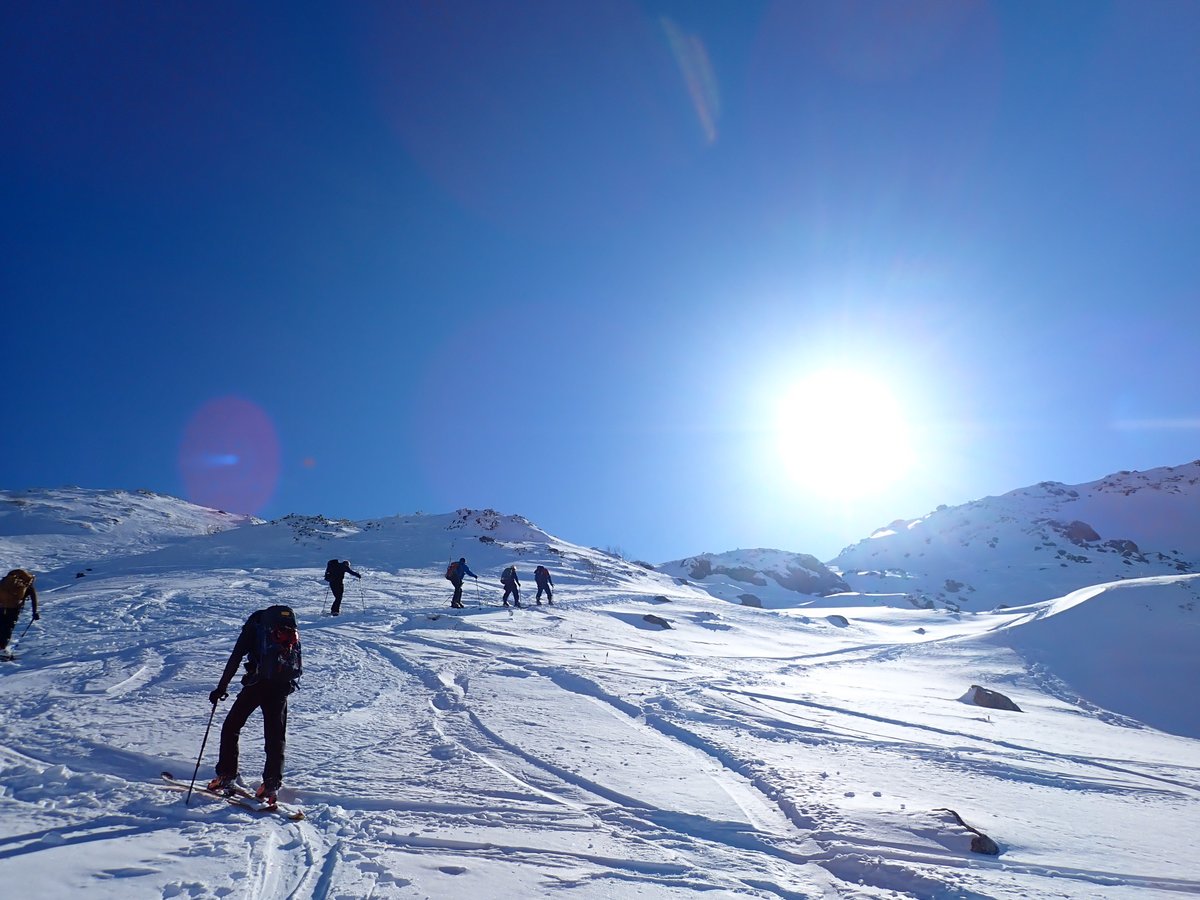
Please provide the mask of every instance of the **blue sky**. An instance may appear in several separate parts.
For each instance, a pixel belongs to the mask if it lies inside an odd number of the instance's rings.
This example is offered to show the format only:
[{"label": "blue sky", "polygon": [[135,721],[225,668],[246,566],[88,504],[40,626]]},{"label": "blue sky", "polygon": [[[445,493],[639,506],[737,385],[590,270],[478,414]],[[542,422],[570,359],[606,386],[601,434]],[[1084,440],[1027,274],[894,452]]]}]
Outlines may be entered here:
[{"label": "blue sky", "polygon": [[[476,505],[524,515],[565,538],[650,560],[764,545],[829,557],[884,523],[1043,480],[1086,482],[1113,471],[1179,464],[1200,457],[1195,337],[1200,331],[1200,7],[1193,3],[456,3],[264,4],[10,4],[3,12],[2,292],[10,344],[3,396],[16,428],[0,457],[0,486],[144,487],[269,517],[295,512],[362,518]],[[832,369],[885,387],[887,394],[816,398],[809,376]]]}]

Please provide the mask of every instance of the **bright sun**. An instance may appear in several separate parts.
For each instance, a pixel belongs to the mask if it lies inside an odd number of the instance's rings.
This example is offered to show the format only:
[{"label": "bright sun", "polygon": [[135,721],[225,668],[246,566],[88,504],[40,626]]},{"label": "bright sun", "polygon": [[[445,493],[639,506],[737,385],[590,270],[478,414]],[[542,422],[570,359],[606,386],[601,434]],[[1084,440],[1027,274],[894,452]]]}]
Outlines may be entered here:
[{"label": "bright sun", "polygon": [[830,369],[815,373],[794,386],[781,401],[777,422],[778,450],[786,470],[795,482],[816,493],[846,498],[862,496],[889,486],[905,475],[913,463],[911,436],[903,409],[885,381],[859,371]]}]

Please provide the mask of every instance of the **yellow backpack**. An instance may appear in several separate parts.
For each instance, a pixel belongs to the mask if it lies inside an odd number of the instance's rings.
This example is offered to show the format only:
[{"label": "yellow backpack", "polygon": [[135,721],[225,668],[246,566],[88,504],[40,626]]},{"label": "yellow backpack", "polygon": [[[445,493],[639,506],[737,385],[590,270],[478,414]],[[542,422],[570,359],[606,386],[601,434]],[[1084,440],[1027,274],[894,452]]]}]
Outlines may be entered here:
[{"label": "yellow backpack", "polygon": [[28,589],[32,586],[35,576],[31,573],[22,569],[15,569],[8,572],[0,581],[0,608],[12,609],[20,607],[24,602]]}]

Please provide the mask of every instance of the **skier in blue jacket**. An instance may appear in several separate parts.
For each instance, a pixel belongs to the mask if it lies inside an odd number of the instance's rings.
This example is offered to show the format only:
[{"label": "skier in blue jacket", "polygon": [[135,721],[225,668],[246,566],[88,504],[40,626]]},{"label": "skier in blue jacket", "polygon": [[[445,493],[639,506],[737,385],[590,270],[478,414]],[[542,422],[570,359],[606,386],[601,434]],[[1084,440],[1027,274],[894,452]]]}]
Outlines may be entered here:
[{"label": "skier in blue jacket", "polygon": [[451,603],[451,608],[464,608],[462,601],[462,587],[465,576],[469,576],[477,579],[476,575],[470,570],[464,556],[448,567],[445,577],[454,585],[454,591]]}]

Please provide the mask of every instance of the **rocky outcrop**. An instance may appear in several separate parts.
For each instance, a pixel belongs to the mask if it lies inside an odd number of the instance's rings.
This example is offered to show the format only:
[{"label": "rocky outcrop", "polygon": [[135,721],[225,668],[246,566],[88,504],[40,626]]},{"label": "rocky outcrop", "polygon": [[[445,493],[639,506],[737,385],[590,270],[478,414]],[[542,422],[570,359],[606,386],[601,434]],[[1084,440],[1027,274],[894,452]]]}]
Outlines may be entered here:
[{"label": "rocky outcrop", "polygon": [[933,811],[947,813],[957,824],[971,833],[970,848],[972,852],[984,855],[999,855],[1000,849],[996,842],[983,832],[967,824],[956,811],[948,808],[940,808]]},{"label": "rocky outcrop", "polygon": [[773,571],[766,573],[782,587],[796,592],[824,596],[851,590],[846,582],[813,556],[805,554],[797,555],[796,564],[788,567],[784,572]]},{"label": "rocky outcrop", "polygon": [[1073,543],[1080,545],[1090,542],[1100,541],[1101,537],[1094,528],[1085,522],[1075,520],[1067,524],[1057,521],[1051,521],[1047,523],[1055,530]]},{"label": "rocky outcrop", "polygon": [[1022,712],[1021,708],[1008,697],[999,692],[984,688],[978,685],[972,685],[959,701],[993,709]]},{"label": "rocky outcrop", "polygon": [[766,587],[770,578],[783,588],[798,593],[822,596],[851,590],[849,585],[817,558],[808,554],[788,554],[789,558],[785,565],[776,560],[772,566],[759,568],[745,564],[724,564],[707,554],[683,560],[682,565],[691,579],[700,581],[713,576],[721,576],[734,581],[759,587]]}]

